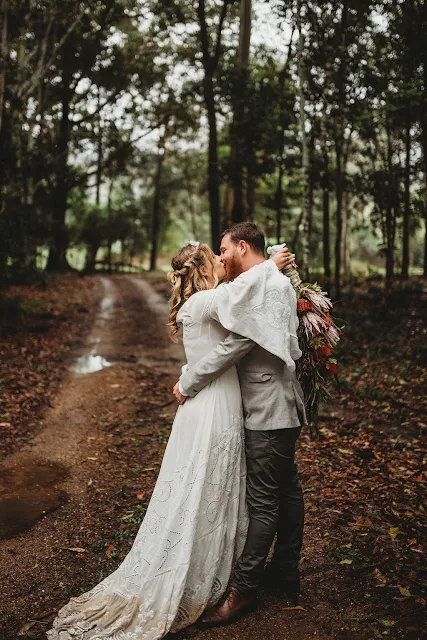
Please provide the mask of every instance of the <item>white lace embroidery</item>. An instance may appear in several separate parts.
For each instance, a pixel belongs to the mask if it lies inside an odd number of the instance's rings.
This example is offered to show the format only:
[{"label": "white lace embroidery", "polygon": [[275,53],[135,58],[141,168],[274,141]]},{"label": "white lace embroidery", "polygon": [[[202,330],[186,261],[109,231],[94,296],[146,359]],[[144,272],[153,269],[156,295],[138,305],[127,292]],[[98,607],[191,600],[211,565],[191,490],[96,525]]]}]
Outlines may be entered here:
[{"label": "white lace embroidery", "polygon": [[291,316],[291,307],[283,301],[283,293],[276,289],[272,289],[266,293],[263,304],[252,308],[253,311],[262,315],[271,326],[284,332],[289,333],[287,329],[289,325],[289,321]]}]

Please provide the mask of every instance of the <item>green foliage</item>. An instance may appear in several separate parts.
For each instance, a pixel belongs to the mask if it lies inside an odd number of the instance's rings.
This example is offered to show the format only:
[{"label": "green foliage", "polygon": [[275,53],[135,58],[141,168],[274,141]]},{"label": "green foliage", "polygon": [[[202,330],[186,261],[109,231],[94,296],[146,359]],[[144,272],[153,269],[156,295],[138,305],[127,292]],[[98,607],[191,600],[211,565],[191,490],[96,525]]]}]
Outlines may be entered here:
[{"label": "green foliage", "polygon": [[[142,263],[155,243],[161,260],[191,237],[210,241],[208,165],[206,155],[207,129],[199,4],[179,0],[143,3],[139,0],[102,1],[95,4],[66,0],[60,4],[48,0],[44,5],[10,2],[7,29],[7,59],[0,62],[0,75],[5,85],[0,114],[0,280],[24,281],[36,275],[40,252],[49,253],[49,269],[66,268],[67,247],[86,250],[86,269],[93,269],[98,249],[105,255],[119,251],[121,260]],[[241,182],[247,212],[264,228],[269,239],[276,242],[279,222],[281,239],[301,253],[300,213],[307,180],[311,198],[309,230],[310,268],[324,269],[323,249],[328,240],[336,257],[340,253],[344,278],[349,279],[350,259],[362,273],[362,262],[379,269],[386,265],[389,277],[402,263],[402,248],[409,233],[411,266],[421,270],[425,243],[427,150],[425,26],[425,4],[400,1],[301,2],[305,111],[310,151],[310,170],[306,176],[301,173],[301,133],[299,123],[299,90],[296,31],[285,56],[268,37],[252,42],[247,69],[239,68],[240,2],[215,2],[205,2],[207,36],[213,56],[220,23],[223,29],[213,81],[214,103],[218,126],[218,169],[223,225],[230,219],[226,197]],[[270,2],[270,30],[286,24],[281,33],[287,41],[296,21],[296,3]],[[325,233],[324,196],[327,179],[331,228]],[[252,33],[256,33],[261,0],[254,3]],[[339,249],[333,248],[340,224],[343,233]],[[407,152],[408,126],[410,139],[409,166]]]}]

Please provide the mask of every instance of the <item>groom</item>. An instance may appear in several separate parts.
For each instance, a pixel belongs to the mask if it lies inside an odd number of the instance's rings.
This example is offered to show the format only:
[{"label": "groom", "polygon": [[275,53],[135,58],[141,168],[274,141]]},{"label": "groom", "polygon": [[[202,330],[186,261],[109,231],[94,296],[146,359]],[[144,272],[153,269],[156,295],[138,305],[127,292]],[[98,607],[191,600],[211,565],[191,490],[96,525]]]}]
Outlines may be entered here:
[{"label": "groom", "polygon": [[[263,576],[290,595],[299,594],[299,564],[303,533],[304,513],[303,497],[295,461],[295,446],[302,426],[306,421],[301,389],[294,372],[290,371],[281,359],[267,351],[250,339],[232,332],[224,341],[182,375],[174,390],[174,394],[182,404],[230,367],[236,363],[241,387],[245,427],[245,442],[247,465],[247,500],[250,522],[245,548],[236,565],[225,599],[201,616],[200,625],[208,627],[230,624],[255,607],[258,587]],[[222,233],[221,259],[228,282],[264,261],[265,238],[263,233],[254,223],[237,223]],[[276,533],[277,537],[272,560],[265,568],[265,563]]]}]

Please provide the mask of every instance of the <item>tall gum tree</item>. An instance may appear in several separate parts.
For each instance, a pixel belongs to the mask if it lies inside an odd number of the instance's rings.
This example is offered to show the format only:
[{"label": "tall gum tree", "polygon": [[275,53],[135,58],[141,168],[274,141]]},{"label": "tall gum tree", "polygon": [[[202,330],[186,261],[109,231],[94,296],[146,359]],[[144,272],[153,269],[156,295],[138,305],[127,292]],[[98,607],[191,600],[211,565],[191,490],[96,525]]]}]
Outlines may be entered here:
[{"label": "tall gum tree", "polygon": [[305,84],[304,47],[303,18],[304,6],[302,0],[297,0],[297,19],[298,41],[298,69],[299,121],[301,141],[301,171],[303,195],[302,199],[301,224],[300,222],[302,245],[302,272],[305,279],[308,279],[309,269],[309,238],[310,216],[310,161],[307,130]]},{"label": "tall gum tree", "polygon": [[207,21],[206,0],[198,0],[197,7],[197,13],[199,25],[199,37],[202,54],[203,74],[203,90],[208,122],[208,186],[211,224],[211,238],[213,249],[218,249],[220,243],[221,223],[220,198],[219,189],[220,183],[218,161],[218,145],[217,122],[215,91],[215,75],[218,69],[220,59],[224,24],[229,7],[233,4],[233,0],[223,0],[219,15],[215,38],[212,38]]},{"label": "tall gum tree", "polygon": [[249,151],[247,143],[249,133],[246,129],[245,124],[246,101],[247,95],[248,78],[250,71],[249,65],[252,22],[252,0],[241,0],[240,4],[239,27],[239,41],[236,59],[236,90],[234,91],[233,122],[231,126],[231,134],[230,151],[232,172],[233,202],[231,218],[234,224],[248,219],[249,207],[247,194],[250,180],[247,170],[245,176],[245,160]]}]

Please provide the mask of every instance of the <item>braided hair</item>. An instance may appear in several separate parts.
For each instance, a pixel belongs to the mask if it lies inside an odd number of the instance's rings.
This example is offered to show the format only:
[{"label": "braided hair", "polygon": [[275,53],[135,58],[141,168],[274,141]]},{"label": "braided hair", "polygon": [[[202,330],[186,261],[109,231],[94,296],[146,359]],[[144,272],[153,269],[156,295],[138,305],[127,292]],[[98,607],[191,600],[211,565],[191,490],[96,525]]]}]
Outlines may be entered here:
[{"label": "braided hair", "polygon": [[[178,313],[181,307],[194,293],[204,290],[212,289],[217,283],[215,268],[215,255],[211,249],[207,244],[202,243],[197,246],[189,244],[182,248],[172,260],[171,264],[173,270],[168,273],[168,280],[172,287],[172,294],[169,302],[170,310],[168,324],[172,340],[176,341],[175,336],[179,329],[176,319]],[[212,283],[212,276],[214,280],[214,286]],[[210,278],[207,274],[212,274]]]}]

